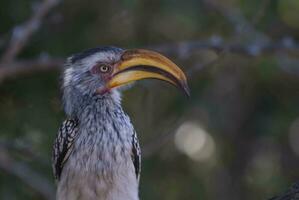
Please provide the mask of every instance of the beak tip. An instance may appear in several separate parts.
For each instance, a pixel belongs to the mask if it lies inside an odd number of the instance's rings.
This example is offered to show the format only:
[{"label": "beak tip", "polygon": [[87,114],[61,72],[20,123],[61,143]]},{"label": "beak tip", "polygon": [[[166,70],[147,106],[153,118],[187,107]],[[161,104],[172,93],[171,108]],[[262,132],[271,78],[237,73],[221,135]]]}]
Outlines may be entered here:
[{"label": "beak tip", "polygon": [[182,84],[182,88],[184,92],[184,93],[189,99],[190,95],[190,89],[186,81],[185,80]]}]

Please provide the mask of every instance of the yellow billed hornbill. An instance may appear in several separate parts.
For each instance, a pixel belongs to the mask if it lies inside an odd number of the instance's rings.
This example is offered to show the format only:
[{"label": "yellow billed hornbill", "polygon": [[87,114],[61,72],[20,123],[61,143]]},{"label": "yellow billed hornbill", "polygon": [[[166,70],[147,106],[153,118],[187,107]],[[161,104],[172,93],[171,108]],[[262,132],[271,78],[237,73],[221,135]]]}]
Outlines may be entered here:
[{"label": "yellow billed hornbill", "polygon": [[114,47],[100,47],[91,49],[70,57],[66,61],[62,87],[64,106],[67,118],[61,125],[53,147],[53,164],[54,174],[58,182],[56,200],[137,200],[140,169],[140,151],[137,136],[129,118],[122,109],[120,99],[120,87],[137,80],[151,78],[164,80],[180,88],[188,94],[188,88],[185,75],[173,62],[156,52],[138,49],[134,50],[125,50]]}]

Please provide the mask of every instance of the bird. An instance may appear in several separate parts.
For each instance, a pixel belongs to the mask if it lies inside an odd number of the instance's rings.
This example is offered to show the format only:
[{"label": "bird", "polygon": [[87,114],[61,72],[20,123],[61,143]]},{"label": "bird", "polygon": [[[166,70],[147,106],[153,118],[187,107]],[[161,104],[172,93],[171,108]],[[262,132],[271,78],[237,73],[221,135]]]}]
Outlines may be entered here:
[{"label": "bird", "polygon": [[139,200],[138,192],[141,166],[141,153],[137,135],[129,117],[123,110],[121,104],[121,93],[129,85],[139,80],[146,79],[157,79],[170,83],[189,95],[189,90],[186,77],[183,71],[169,59],[157,52],[143,49],[124,49],[112,46],[101,46],[85,50],[67,58],[62,75],[62,100],[66,118],[61,125],[54,141],[52,157],[53,170],[57,185],[56,200]]}]

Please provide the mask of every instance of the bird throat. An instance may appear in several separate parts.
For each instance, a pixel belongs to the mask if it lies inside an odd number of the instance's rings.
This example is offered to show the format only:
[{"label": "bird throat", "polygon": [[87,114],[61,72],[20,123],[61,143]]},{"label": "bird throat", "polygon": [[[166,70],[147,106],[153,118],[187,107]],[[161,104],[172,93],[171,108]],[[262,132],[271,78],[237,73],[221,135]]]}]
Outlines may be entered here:
[{"label": "bird throat", "polygon": [[86,160],[83,162],[84,168],[91,168],[93,169],[98,168],[97,163],[95,163],[88,165],[92,160],[100,160],[108,165],[114,164],[110,161],[121,163],[127,160],[131,163],[130,157],[132,146],[132,136],[134,132],[134,129],[128,116],[126,115],[121,107],[119,96],[113,96],[118,94],[116,94],[102,96],[95,96],[88,100],[83,101],[87,104],[80,106],[77,117],[79,125],[78,137],[76,141],[75,148],[78,148],[78,152],[85,152],[86,155],[77,160]]}]

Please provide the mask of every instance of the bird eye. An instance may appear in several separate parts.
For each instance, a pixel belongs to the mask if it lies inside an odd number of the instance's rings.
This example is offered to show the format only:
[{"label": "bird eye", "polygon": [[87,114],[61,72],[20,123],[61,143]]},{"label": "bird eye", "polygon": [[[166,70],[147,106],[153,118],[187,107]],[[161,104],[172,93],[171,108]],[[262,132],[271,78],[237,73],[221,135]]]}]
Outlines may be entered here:
[{"label": "bird eye", "polygon": [[106,65],[101,65],[100,64],[99,69],[101,73],[105,73],[110,72],[110,66]]}]

